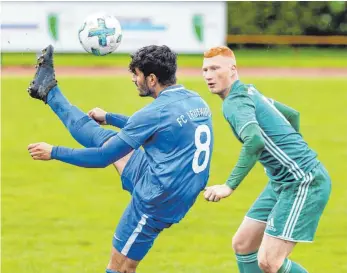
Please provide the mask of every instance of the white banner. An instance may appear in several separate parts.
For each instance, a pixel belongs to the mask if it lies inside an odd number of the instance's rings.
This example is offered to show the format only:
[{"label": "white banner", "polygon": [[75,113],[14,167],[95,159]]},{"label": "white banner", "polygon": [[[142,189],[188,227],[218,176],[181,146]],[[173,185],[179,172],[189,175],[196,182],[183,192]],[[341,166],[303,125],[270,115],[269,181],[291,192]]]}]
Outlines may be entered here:
[{"label": "white banner", "polygon": [[160,45],[165,44],[180,53],[200,53],[210,47],[225,44],[226,31],[226,2],[221,2],[2,2],[1,21],[1,47],[3,52],[36,52],[50,44],[54,45],[57,52],[85,52],[78,41],[78,31],[85,19],[91,14],[99,12],[105,12],[116,15],[122,25],[123,37],[122,43],[116,52],[132,52],[140,47],[152,44]]}]

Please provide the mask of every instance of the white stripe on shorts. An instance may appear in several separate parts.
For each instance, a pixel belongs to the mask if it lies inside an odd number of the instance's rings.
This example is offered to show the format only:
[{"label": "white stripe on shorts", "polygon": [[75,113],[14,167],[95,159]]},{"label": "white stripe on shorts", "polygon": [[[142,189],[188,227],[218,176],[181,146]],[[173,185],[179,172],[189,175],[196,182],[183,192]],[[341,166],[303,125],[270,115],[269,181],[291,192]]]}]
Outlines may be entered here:
[{"label": "white stripe on shorts", "polygon": [[295,199],[288,218],[285,225],[282,236],[286,238],[291,238],[302,209],[308,193],[309,186],[311,183],[313,179],[313,175],[310,173],[306,175],[305,176],[299,187],[296,198]]},{"label": "white stripe on shorts", "polygon": [[121,252],[122,254],[126,256],[128,253],[132,245],[142,230],[143,226],[146,224],[146,220],[148,217],[147,215],[143,214],[137,226],[130,237],[129,238],[126,243]]}]

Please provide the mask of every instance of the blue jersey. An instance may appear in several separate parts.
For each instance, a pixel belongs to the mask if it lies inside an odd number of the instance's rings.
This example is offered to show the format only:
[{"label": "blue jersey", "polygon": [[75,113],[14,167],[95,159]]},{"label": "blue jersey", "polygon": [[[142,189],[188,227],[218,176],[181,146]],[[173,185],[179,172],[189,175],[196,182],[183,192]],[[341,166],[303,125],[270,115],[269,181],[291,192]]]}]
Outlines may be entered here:
[{"label": "blue jersey", "polygon": [[154,101],[131,116],[125,126],[117,135],[135,149],[143,146],[148,163],[148,168],[143,176],[134,188],[133,197],[138,206],[143,209],[154,218],[169,222],[177,222],[182,219],[206,185],[209,177],[210,163],[213,146],[213,137],[211,113],[207,104],[197,93],[187,90],[181,85],[165,88]]}]

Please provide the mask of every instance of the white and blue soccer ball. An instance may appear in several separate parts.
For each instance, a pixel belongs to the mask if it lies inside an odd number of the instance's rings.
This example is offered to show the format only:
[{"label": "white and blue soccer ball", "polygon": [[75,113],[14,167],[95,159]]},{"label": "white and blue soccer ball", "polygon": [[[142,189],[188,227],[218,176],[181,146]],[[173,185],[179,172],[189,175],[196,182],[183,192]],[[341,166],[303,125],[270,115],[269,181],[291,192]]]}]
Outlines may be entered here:
[{"label": "white and blue soccer ball", "polygon": [[87,52],[99,56],[107,55],[113,52],[118,48],[121,43],[122,39],[122,31],[121,26],[119,20],[114,16],[109,14],[101,13],[97,13],[99,14],[94,14],[88,17],[84,22],[78,33],[80,43]]}]

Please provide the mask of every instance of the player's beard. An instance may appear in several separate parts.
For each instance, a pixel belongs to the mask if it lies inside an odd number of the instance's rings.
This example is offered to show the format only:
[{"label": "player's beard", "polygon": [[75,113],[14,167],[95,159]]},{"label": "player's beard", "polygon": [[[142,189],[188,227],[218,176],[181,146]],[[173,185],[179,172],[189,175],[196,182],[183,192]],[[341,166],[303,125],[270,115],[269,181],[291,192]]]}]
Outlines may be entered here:
[{"label": "player's beard", "polygon": [[144,97],[151,96],[153,92],[151,90],[147,85],[147,83],[143,83],[145,84],[138,85],[139,96]]}]

